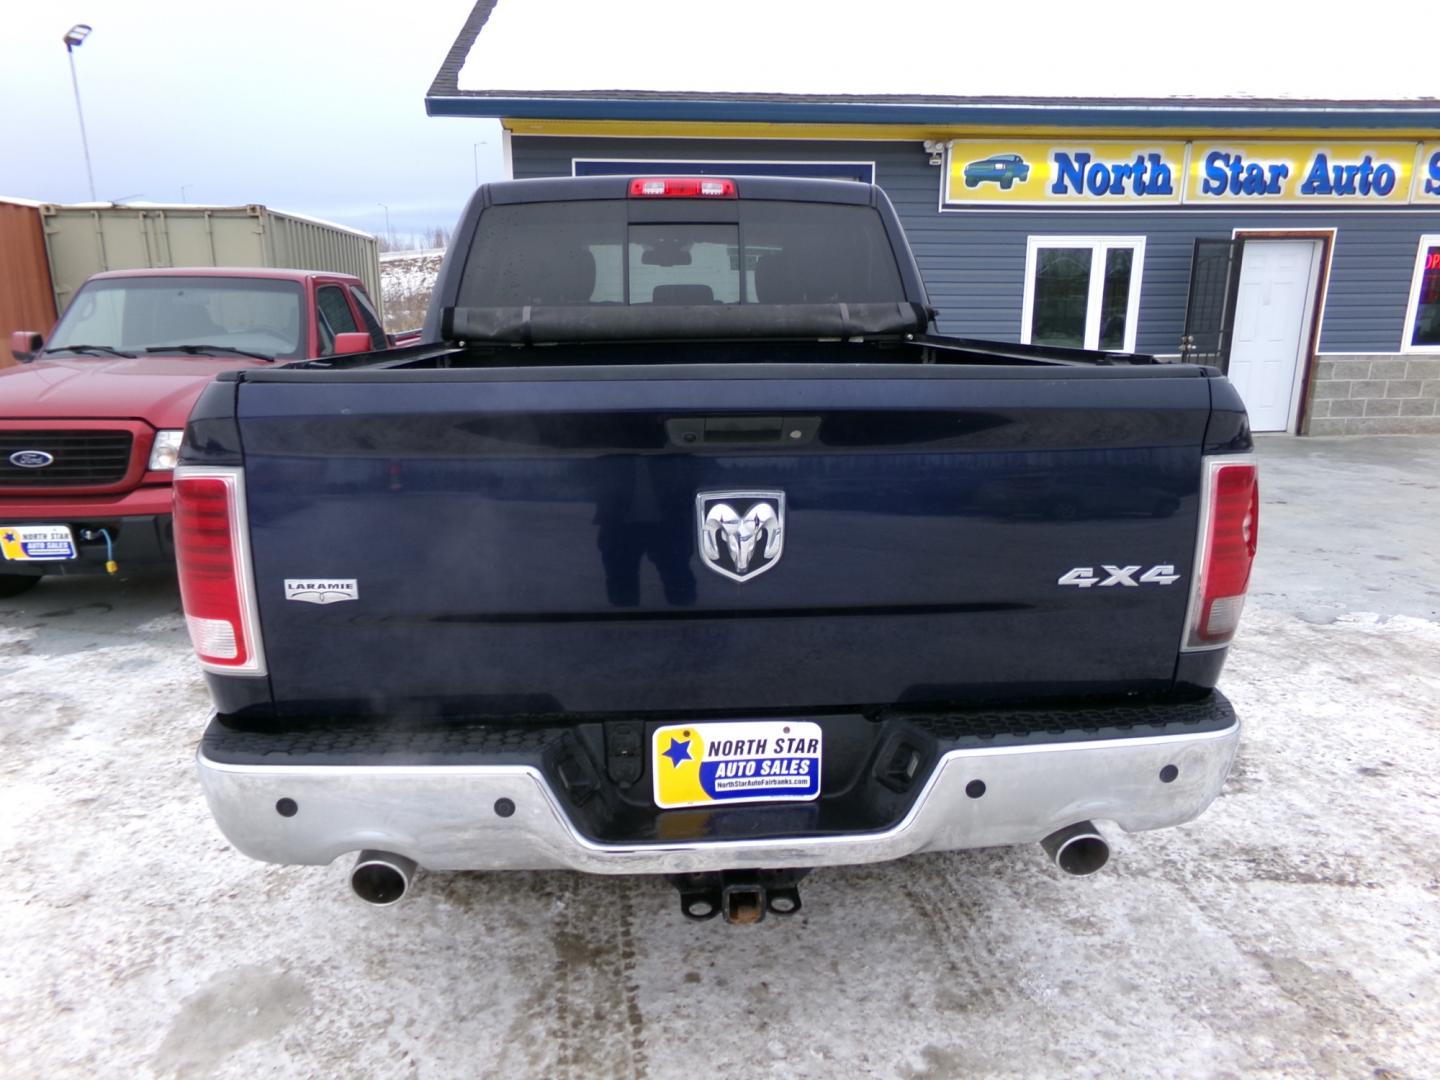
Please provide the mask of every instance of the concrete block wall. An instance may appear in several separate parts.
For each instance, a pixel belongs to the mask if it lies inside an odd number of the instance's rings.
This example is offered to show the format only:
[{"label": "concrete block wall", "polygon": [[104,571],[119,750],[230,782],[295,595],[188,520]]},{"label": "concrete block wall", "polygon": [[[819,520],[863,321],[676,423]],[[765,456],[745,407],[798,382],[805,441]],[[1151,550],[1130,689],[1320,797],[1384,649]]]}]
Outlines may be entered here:
[{"label": "concrete block wall", "polygon": [[1440,433],[1440,355],[1423,357],[1389,354],[1365,355],[1320,355],[1312,377],[1305,433],[1315,435]]}]

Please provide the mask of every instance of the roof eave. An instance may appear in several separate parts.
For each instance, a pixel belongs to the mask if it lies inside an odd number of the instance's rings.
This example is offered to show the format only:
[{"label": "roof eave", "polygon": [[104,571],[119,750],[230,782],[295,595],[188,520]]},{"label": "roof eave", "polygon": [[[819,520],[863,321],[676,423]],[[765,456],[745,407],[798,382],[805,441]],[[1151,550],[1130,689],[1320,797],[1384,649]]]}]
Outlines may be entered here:
[{"label": "roof eave", "polygon": [[425,98],[427,115],[526,119],[869,124],[1002,125],[1183,127],[1412,128],[1433,124],[1440,130],[1440,101],[1352,103],[1348,102],[1198,101],[1170,100],[1149,102],[1056,100],[1010,101],[927,100],[801,101],[741,96],[723,98],[610,95],[513,95],[483,92],[433,92]]}]

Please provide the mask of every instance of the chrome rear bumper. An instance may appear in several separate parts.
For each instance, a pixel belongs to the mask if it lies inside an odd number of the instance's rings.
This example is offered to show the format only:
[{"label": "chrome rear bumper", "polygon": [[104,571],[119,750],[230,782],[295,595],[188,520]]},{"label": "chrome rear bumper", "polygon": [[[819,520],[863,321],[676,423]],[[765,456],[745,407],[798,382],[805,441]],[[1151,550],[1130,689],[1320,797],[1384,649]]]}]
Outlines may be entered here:
[{"label": "chrome rear bumper", "polygon": [[832,866],[890,860],[918,852],[1035,842],[1069,824],[1087,819],[1105,819],[1130,832],[1178,825],[1200,815],[1218,795],[1229,772],[1239,742],[1239,722],[1224,730],[1079,742],[953,750],[942,757],[906,816],[890,829],[852,834],[751,840],[686,838],[633,844],[598,843],[577,831],[539,768],[511,765],[385,766],[221,764],[198,754],[200,779],[217,824],[238,850],[256,859],[287,864],[324,864],[359,849],[374,849],[401,854],[432,870],[529,869],[565,868],[605,874],[676,874],[728,869]]}]

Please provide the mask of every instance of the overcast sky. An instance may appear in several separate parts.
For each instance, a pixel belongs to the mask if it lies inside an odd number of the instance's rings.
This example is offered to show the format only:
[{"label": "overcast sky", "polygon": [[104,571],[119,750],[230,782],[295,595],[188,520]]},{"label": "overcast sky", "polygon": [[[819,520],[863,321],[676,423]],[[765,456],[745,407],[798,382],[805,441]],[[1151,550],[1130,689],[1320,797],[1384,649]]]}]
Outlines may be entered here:
[{"label": "overcast sky", "polygon": [[423,96],[473,5],[471,0],[422,0],[386,5],[245,0],[241,3],[179,3],[162,0],[4,0],[0,88],[0,194],[54,202],[86,201],[89,195],[63,34],[77,21],[95,28],[75,57],[99,199],[181,201],[220,204],[260,203],[382,233],[386,202],[395,233],[453,225],[475,182],[474,142],[486,141],[478,150],[480,180],[495,179],[502,173],[499,124],[493,120],[426,117]]},{"label": "overcast sky", "polygon": [[[500,129],[494,120],[426,117],[423,97],[474,0],[409,0],[389,4],[262,0],[210,3],[151,0],[5,0],[0,72],[0,194],[68,203],[89,198],[63,35],[77,21],[95,29],[75,56],[99,199],[191,202],[221,204],[261,203],[381,233],[388,203],[393,231],[401,234],[453,223],[477,178],[501,176]],[[591,0],[502,0],[461,82],[472,88],[636,88],[976,94],[1291,94],[1344,97],[1434,95],[1434,0],[1393,0],[1370,15],[1344,18],[1328,9],[1248,2],[1205,6],[1097,7],[1053,0],[983,5],[894,0],[731,0],[726,4],[619,5]]]}]

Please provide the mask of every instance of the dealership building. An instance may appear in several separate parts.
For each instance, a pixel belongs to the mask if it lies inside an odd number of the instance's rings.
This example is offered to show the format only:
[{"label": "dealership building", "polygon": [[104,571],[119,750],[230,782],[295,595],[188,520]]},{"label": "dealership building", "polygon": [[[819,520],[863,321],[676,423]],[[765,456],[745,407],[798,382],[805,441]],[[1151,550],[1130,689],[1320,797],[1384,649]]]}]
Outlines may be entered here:
[{"label": "dealership building", "polygon": [[[943,332],[959,336],[1149,353],[1219,365],[1239,387],[1257,431],[1323,434],[1440,432],[1440,101],[1410,94],[1402,61],[1365,75],[1387,91],[1384,100],[1314,93],[1290,71],[1246,76],[1262,93],[1228,95],[1185,80],[1212,78],[1201,66],[1176,64],[1172,70],[1071,73],[1058,92],[996,98],[963,91],[1035,81],[1006,71],[1003,49],[956,56],[916,49],[915,26],[902,19],[882,25],[805,21],[806,6],[770,5],[763,41],[796,46],[762,51],[730,5],[708,26],[679,8],[634,8],[629,22],[651,24],[636,37],[618,35],[612,6],[479,0],[425,98],[431,116],[499,118],[504,131],[506,167],[513,178],[598,175],[783,175],[874,181],[893,201],[914,249]],[[1055,55],[1034,57],[1037,72],[1064,66],[1068,33],[1059,25],[1046,37]],[[882,38],[907,26],[908,47],[887,51]],[[1318,90],[1333,86],[1335,72],[1327,67]],[[740,13],[765,9],[739,0]]]}]

